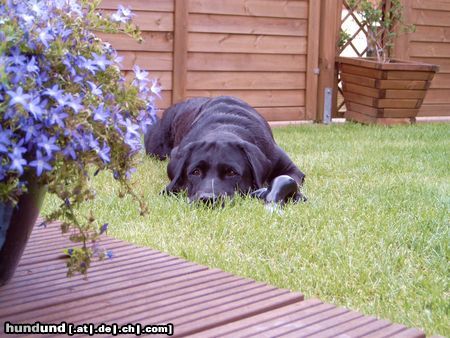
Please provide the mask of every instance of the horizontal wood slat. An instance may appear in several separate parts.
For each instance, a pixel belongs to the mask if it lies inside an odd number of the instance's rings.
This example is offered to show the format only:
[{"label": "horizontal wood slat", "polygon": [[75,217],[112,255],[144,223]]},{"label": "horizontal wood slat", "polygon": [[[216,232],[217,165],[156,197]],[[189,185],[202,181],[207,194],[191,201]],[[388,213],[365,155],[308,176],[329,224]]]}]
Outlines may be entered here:
[{"label": "horizontal wood slat", "polygon": [[227,95],[237,97],[245,101],[255,108],[262,107],[283,107],[304,106],[305,102],[305,92],[302,90],[229,90],[222,90],[216,91],[212,90],[208,91],[200,90],[190,90],[186,93],[188,97],[213,96]]},{"label": "horizontal wood slat", "polygon": [[133,69],[134,65],[138,65],[142,69],[147,70],[151,72],[156,71],[171,71],[173,68],[173,54],[169,52],[141,52],[127,51],[123,51],[119,53],[123,58],[122,65],[121,69],[125,71]]},{"label": "horizontal wood slat", "polygon": [[208,71],[285,71],[304,72],[306,69],[306,55],[258,54],[215,53],[189,53],[187,62],[188,66],[188,70]]},{"label": "horizontal wood slat", "polygon": [[[147,248],[137,247],[119,240],[104,238],[106,244],[113,247],[115,258],[102,262],[93,262],[88,281],[79,276],[65,278],[65,260],[59,258],[62,248],[70,245],[67,236],[61,236],[58,224],[52,223],[46,228],[35,227],[17,271],[8,285],[0,287],[0,321],[16,323],[60,323],[64,321],[77,324],[90,323],[97,325],[102,323],[123,325],[130,323],[139,323],[143,325],[172,323],[174,327],[174,337],[185,336],[209,337],[214,336],[272,335],[313,336],[324,332],[345,334],[346,337],[355,337],[362,333],[400,333],[406,337],[424,337],[422,332],[372,317],[367,317],[357,312],[323,303],[316,299],[304,301],[300,293],[291,292],[230,274],[217,269],[212,269]],[[32,335],[39,338],[44,335]],[[4,333],[1,325],[0,334]]]},{"label": "horizontal wood slat", "polygon": [[173,32],[142,32],[143,43],[139,43],[135,40],[128,36],[124,34],[116,34],[96,33],[102,40],[110,42],[113,47],[119,51],[128,51],[151,52],[173,52]]},{"label": "horizontal wood slat", "polygon": [[450,2],[449,2],[445,0],[428,0],[424,2],[423,0],[413,0],[412,3],[412,8],[417,9],[424,9],[442,11],[450,11]]},{"label": "horizontal wood slat", "polygon": [[220,73],[216,72],[212,73],[208,72],[194,72],[192,71],[187,73],[187,80],[188,90],[215,90],[258,89],[305,89],[305,74],[303,73],[266,72],[228,72]]},{"label": "horizontal wood slat", "polygon": [[278,0],[249,0],[245,1],[241,0],[213,1],[209,0],[189,0],[189,9],[190,13],[215,14],[233,15],[252,16],[267,17],[290,18],[307,19],[308,15],[308,1],[285,1],[281,2]]},{"label": "horizontal wood slat", "polygon": [[209,33],[223,33],[246,34],[257,34],[291,36],[306,36],[307,28],[307,21],[302,19],[290,19],[253,17],[233,16],[194,14],[189,14],[188,29],[190,32]]},{"label": "horizontal wood slat", "polygon": [[225,34],[191,33],[189,39],[188,52],[202,52],[247,53],[280,54],[301,54],[306,55],[307,40],[303,37],[281,37],[262,35],[247,35]]},{"label": "horizontal wood slat", "polygon": [[448,11],[439,11],[424,9],[417,9],[413,10],[411,16],[414,24],[419,25],[437,26],[450,27],[450,21],[447,16],[449,16]]},{"label": "horizontal wood slat", "polygon": [[[138,26],[141,31],[162,31],[164,32],[169,31],[173,31],[174,17],[172,13],[165,12],[143,11],[133,11],[133,22]],[[107,16],[115,12],[111,10],[102,10]]]},{"label": "horizontal wood slat", "polygon": [[450,27],[443,27],[421,26],[417,26],[414,34],[411,34],[411,41],[428,43],[429,42],[435,42],[450,43]]},{"label": "horizontal wood slat", "polygon": [[130,8],[134,11],[156,11],[169,12],[173,12],[174,8],[173,0],[125,0],[127,1],[121,0],[102,0],[101,5],[100,3],[100,8],[107,9],[113,9],[111,10],[117,9],[119,5],[122,5]]}]

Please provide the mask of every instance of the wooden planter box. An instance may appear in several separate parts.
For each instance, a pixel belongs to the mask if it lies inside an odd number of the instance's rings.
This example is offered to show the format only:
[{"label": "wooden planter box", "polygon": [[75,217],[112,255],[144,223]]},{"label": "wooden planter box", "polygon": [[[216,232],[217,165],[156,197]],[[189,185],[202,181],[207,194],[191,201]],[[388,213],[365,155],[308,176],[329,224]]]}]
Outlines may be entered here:
[{"label": "wooden planter box", "polygon": [[413,123],[418,113],[435,73],[439,70],[439,66],[417,62],[393,60],[389,63],[378,63],[375,59],[365,58],[359,58],[337,57],[339,65],[343,87],[344,98],[347,110],[344,116],[348,120],[364,123],[391,124]]}]

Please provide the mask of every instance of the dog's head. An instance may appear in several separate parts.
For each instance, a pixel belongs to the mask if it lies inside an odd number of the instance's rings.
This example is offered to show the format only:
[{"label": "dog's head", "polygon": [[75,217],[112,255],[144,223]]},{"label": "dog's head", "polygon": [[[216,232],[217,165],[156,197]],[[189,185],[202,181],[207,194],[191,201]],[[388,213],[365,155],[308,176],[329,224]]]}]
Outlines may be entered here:
[{"label": "dog's head", "polygon": [[166,191],[175,193],[186,190],[190,201],[200,201],[211,203],[222,197],[232,197],[235,192],[247,193],[251,190],[262,187],[270,172],[270,162],[257,146],[244,141],[225,142],[211,141],[200,141],[190,143],[181,148],[177,147],[173,149],[168,167],[168,175],[171,180],[170,184],[166,187]]}]

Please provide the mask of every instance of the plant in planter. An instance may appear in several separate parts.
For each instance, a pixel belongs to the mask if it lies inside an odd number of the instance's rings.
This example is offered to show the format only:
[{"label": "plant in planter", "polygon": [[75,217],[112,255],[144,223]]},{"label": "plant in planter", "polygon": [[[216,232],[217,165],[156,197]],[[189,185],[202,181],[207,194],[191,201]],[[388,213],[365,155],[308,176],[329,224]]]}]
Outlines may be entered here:
[{"label": "plant in planter", "polygon": [[61,205],[46,220],[60,220],[63,233],[71,232],[70,239],[82,244],[68,250],[68,276],[78,271],[85,275],[93,257],[105,258],[107,253],[98,249],[99,236],[107,230],[107,224],[98,223],[93,214],[83,215],[76,208],[84,203],[92,203],[95,197],[90,181],[99,171],[108,170],[121,185],[121,194],[128,193],[139,199],[142,214],[146,212],[146,205],[133,192],[129,179],[141,147],[141,134],[154,118],[154,99],[160,88],[150,83],[147,72],[135,67],[135,78],[131,83],[126,82],[118,67],[120,59],[112,47],[95,36],[94,31],[125,33],[139,39],[140,35],[136,26],[131,23],[131,11],[120,6],[117,12],[107,17],[100,14],[97,8],[100,1],[57,0],[53,1],[39,0],[26,1],[0,0],[0,265],[0,285],[11,277],[39,212],[39,205],[45,190],[60,197]]},{"label": "plant in planter", "polygon": [[414,122],[434,75],[439,70],[438,66],[418,62],[390,59],[390,51],[397,33],[406,33],[414,31],[414,26],[405,24],[403,20],[403,9],[400,0],[381,1],[369,0],[363,0],[359,2],[351,1],[350,5],[363,19],[368,31],[368,55],[376,57],[360,58],[337,57],[343,84],[343,92],[347,110],[345,117],[349,120],[366,123],[380,123],[385,124]]}]

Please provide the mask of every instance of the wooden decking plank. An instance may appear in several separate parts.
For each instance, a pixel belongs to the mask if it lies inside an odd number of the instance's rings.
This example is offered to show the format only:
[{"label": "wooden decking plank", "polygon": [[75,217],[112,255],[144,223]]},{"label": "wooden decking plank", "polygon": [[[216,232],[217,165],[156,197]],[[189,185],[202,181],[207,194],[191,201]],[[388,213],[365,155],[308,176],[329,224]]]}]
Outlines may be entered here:
[{"label": "wooden decking plank", "polygon": [[[374,317],[365,316],[361,314],[360,316],[356,316],[355,319],[343,322],[336,322],[336,325],[321,331],[312,334],[308,337],[314,338],[313,337],[319,338],[326,337],[332,337],[350,330],[358,328],[368,324],[368,323],[378,320]],[[358,312],[353,311],[350,313],[358,314]]]},{"label": "wooden decking plank", "polygon": [[[92,289],[103,288],[125,281],[129,281],[130,277],[129,273],[122,275],[117,275],[112,278],[106,280],[104,278],[97,280],[95,284],[84,280],[80,279],[70,284],[66,284],[59,288],[49,285],[46,290],[41,290],[39,294],[32,293],[27,295],[26,300],[18,299],[18,297],[9,298],[7,294],[0,295],[0,302],[5,305],[10,306],[14,306],[20,304],[30,303],[49,298],[57,298],[66,295],[67,291],[70,290],[72,294],[78,292],[87,292]],[[191,265],[193,264],[188,262],[184,263],[174,261],[174,263],[170,262],[162,262],[151,267],[151,271],[141,272],[137,273],[133,270],[137,276],[146,276],[152,271],[155,273],[165,272],[180,269]]]},{"label": "wooden decking plank", "polygon": [[261,332],[254,332],[248,336],[260,336],[262,335],[268,337],[277,335],[278,336],[292,336],[299,335],[303,332],[308,332],[308,328],[311,326],[342,315],[348,312],[349,310],[340,308],[336,308],[335,306],[328,304],[323,304],[327,306],[321,311],[305,316],[301,313],[297,313],[297,318],[293,317],[288,321],[283,321],[276,325],[272,325],[275,323],[269,323],[265,325],[269,326]]},{"label": "wooden decking plank", "polygon": [[68,287],[65,293],[50,296],[48,295],[38,295],[32,300],[24,301],[19,299],[13,304],[2,304],[2,308],[0,308],[0,318],[8,316],[11,317],[15,314],[39,308],[45,308],[54,305],[81,298],[92,297],[98,294],[108,293],[112,291],[124,289],[140,283],[144,284],[160,280],[168,279],[197,271],[205,270],[208,268],[191,263],[177,270],[163,271],[150,271],[146,273],[140,274],[138,278],[134,279],[123,279],[119,286],[116,281],[112,282],[103,283],[100,285],[95,285],[85,290],[72,291],[70,287]]},{"label": "wooden decking plank", "polygon": [[199,333],[194,337],[215,337],[217,331],[220,332],[220,337],[241,337],[261,334],[265,332],[269,329],[276,328],[301,318],[306,319],[319,313],[326,312],[333,308],[333,306],[329,304],[325,304],[318,300],[313,299],[295,303],[285,306],[253,316],[239,320],[223,326]]},{"label": "wooden decking plank", "polygon": [[[21,265],[21,270],[27,269],[27,265],[33,265],[37,263],[47,262],[52,259],[64,258],[65,255],[63,249],[59,249],[61,250],[57,250],[42,252],[38,253],[24,256],[22,256],[23,262]],[[122,242],[118,241],[106,241],[98,248],[108,248],[108,250],[114,250],[118,248],[123,248],[128,246]],[[76,246],[70,246],[70,248],[74,248]]]},{"label": "wooden decking plank", "polygon": [[[131,315],[141,314],[155,309],[161,312],[176,310],[183,304],[187,303],[194,299],[214,293],[229,293],[233,290],[240,289],[245,290],[254,287],[253,283],[249,280],[229,278],[227,281],[219,280],[213,281],[204,285],[196,285],[189,290],[189,287],[186,291],[180,290],[171,290],[167,292],[163,292],[163,290],[153,290],[153,294],[148,293],[145,298],[141,297],[136,297],[125,303],[111,306],[105,311],[103,309],[93,313],[101,315],[102,319],[113,322],[115,322],[118,317],[122,318]],[[84,319],[79,316],[75,316],[73,321],[81,321]]]},{"label": "wooden decking plank", "polygon": [[[89,280],[87,281],[83,279],[74,279],[70,285],[71,288],[81,287],[88,283],[92,284],[102,280],[108,277],[109,273],[116,278],[121,277],[129,278],[130,274],[133,274],[135,269],[143,268],[152,269],[162,267],[177,265],[181,263],[174,257],[162,257],[160,261],[156,261],[152,264],[149,264],[145,257],[145,252],[139,257],[138,257],[124,265],[116,266],[111,265],[110,270],[99,270],[105,274],[93,273],[89,275]],[[51,285],[41,284],[33,284],[28,287],[26,291],[20,290],[20,288],[10,289],[7,295],[0,295],[0,301],[5,302],[16,297],[15,293],[20,293],[22,297],[29,297],[36,293],[46,293],[50,292],[54,293],[59,290],[67,290],[67,281],[60,279],[58,281],[54,281]]]},{"label": "wooden decking plank", "polygon": [[389,321],[385,320],[375,320],[357,328],[346,331],[337,337],[358,337],[367,335],[372,334],[377,331],[388,328],[391,324]]},{"label": "wooden decking plank", "polygon": [[335,313],[331,312],[327,314],[327,317],[322,319],[316,323],[299,329],[294,329],[279,336],[286,337],[312,337],[314,334],[317,337],[324,337],[323,332],[330,328],[334,330],[336,326],[341,325],[349,324],[350,323],[357,324],[359,320],[364,316],[353,311],[348,310],[346,311],[342,311],[342,308],[336,308]]},{"label": "wooden decking plank", "polygon": [[[107,315],[117,312],[117,309],[123,309],[135,307],[143,303],[148,303],[157,300],[166,298],[170,295],[185,294],[195,289],[206,289],[211,286],[236,281],[238,278],[232,275],[228,275],[218,270],[205,270],[184,276],[173,278],[171,282],[166,280],[148,284],[135,286],[122,290],[96,296],[92,298],[86,298],[47,308],[49,314],[39,317],[43,321],[52,321],[59,322],[69,316],[73,322],[81,322],[86,319],[91,322],[96,310],[101,310],[98,316],[103,321],[107,320]],[[83,309],[83,314],[74,307],[70,307],[71,303],[79,308]],[[38,313],[29,313],[25,318],[31,318]],[[66,306],[69,306],[69,310],[66,310],[62,313]]]},{"label": "wooden decking plank", "polygon": [[200,311],[209,306],[214,302],[225,302],[242,297],[261,294],[269,291],[273,291],[276,288],[268,288],[265,284],[259,283],[249,283],[247,282],[238,288],[234,287],[229,288],[225,288],[214,293],[209,292],[190,295],[181,295],[171,299],[165,298],[158,301],[135,308],[130,311],[117,312],[111,321],[124,324],[130,322],[148,322],[149,319],[153,321],[158,319],[161,322],[168,319],[174,321],[182,316]]},{"label": "wooden decking plank", "polygon": [[[60,270],[52,269],[53,274],[49,274],[50,269],[45,269],[45,267],[38,270],[34,270],[33,267],[24,271],[20,276],[15,276],[12,282],[4,286],[5,291],[16,288],[21,288],[27,285],[45,283],[56,281],[67,282],[67,279],[60,278],[67,270],[67,268],[64,261],[59,261],[65,264],[60,264]],[[113,251],[118,255],[112,259],[106,259],[101,262],[94,262],[91,266],[92,268],[89,274],[89,279],[91,275],[95,275],[104,273],[108,273],[111,266],[115,267],[126,266],[129,264],[130,256],[124,256],[120,255],[128,248],[121,248]],[[139,254],[146,254],[148,257],[148,251],[143,248],[129,249],[128,250],[132,256],[138,257]],[[76,275],[69,280],[77,279]],[[163,253],[160,253],[160,257],[162,257]]]},{"label": "wooden decking plank", "polygon": [[41,320],[56,320],[61,315],[61,311],[68,315],[67,309],[73,309],[78,308],[83,309],[84,313],[92,308],[96,308],[99,306],[109,307],[111,304],[115,304],[127,299],[128,296],[133,297],[137,295],[143,298],[152,294],[157,290],[161,292],[160,288],[165,288],[169,291],[174,288],[178,288],[185,291],[186,285],[191,285],[205,283],[205,281],[229,278],[235,277],[216,269],[208,269],[186,275],[180,276],[167,280],[158,281],[153,283],[139,284],[127,288],[126,291],[122,290],[113,291],[107,294],[101,294],[97,295],[92,298],[82,298],[69,301],[63,304],[58,304],[47,307],[45,315],[39,310],[28,311],[24,313],[16,315],[15,318],[22,321],[31,320],[38,318]]},{"label": "wooden decking plank", "polygon": [[229,323],[233,323],[238,320],[249,317],[291,304],[295,302],[299,302],[299,298],[290,293],[286,293],[286,294],[269,298],[259,301],[245,304],[241,307],[231,308],[230,310],[226,309],[229,306],[227,305],[221,309],[213,309],[214,311],[209,311],[203,316],[190,316],[188,321],[180,322],[180,320],[174,320],[177,329],[176,334],[179,336],[191,336],[192,334],[201,332],[206,329],[208,329]]},{"label": "wooden decking plank", "polygon": [[400,337],[417,338],[425,337],[424,333],[416,329],[410,329],[403,325],[399,324],[392,324],[392,325],[380,331],[371,333],[370,336],[374,338]]},{"label": "wooden decking plank", "polygon": [[[42,255],[46,255],[50,253],[62,253],[64,249],[79,247],[81,246],[81,244],[72,242],[65,237],[58,237],[53,240],[49,241],[45,241],[39,242],[39,244],[28,249],[27,248],[24,250],[23,259],[28,259],[29,257],[33,257]],[[118,244],[124,245],[128,244],[122,241],[110,238],[104,238],[98,242],[98,247],[104,247],[109,249],[109,246],[119,245]],[[129,245],[131,247],[135,247],[137,246]]]}]

